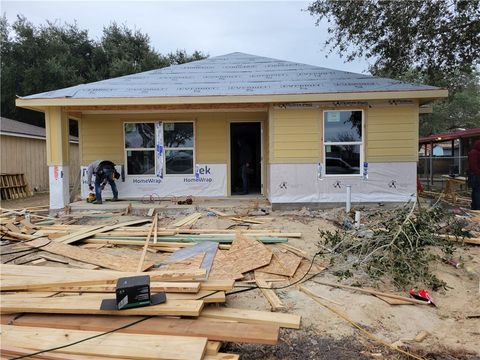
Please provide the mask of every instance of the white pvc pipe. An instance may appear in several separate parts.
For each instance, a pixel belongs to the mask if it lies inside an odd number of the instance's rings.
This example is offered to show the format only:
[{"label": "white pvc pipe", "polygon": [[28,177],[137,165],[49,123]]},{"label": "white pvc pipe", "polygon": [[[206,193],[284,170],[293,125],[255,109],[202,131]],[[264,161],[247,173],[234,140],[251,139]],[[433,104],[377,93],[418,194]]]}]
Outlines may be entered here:
[{"label": "white pvc pipe", "polygon": [[346,196],[346,213],[349,213],[351,210],[351,185],[347,185],[346,187],[347,191]]},{"label": "white pvc pipe", "polygon": [[357,230],[360,226],[360,211],[355,211],[355,220],[354,225],[356,229],[357,227]]}]

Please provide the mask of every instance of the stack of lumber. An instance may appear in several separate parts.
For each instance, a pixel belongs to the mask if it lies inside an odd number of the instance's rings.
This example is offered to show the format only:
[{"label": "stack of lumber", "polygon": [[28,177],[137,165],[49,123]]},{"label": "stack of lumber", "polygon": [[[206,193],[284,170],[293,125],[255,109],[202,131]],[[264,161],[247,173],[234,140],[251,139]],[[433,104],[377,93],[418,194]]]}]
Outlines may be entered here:
[{"label": "stack of lumber", "polygon": [[34,195],[28,183],[24,174],[0,174],[0,191],[2,200],[9,200],[29,197]]},{"label": "stack of lumber", "polygon": [[[253,343],[273,345],[277,343],[280,327],[296,329],[300,328],[300,317],[293,314],[225,307],[226,296],[233,290],[236,280],[245,280],[243,286],[259,286],[273,311],[287,310],[271,284],[288,284],[304,277],[310,269],[302,251],[274,240],[302,236],[296,233],[289,234],[274,230],[245,230],[241,232],[218,229],[193,229],[184,227],[192,226],[199,217],[195,214],[165,228],[158,227],[158,217],[128,221],[107,219],[104,224],[87,225],[63,224],[57,220],[46,224],[39,218],[25,219],[20,212],[0,217],[1,235],[9,241],[7,255],[2,255],[0,312],[2,316],[1,350],[3,355],[10,357],[22,356],[52,348],[62,348],[29,357],[43,359],[94,359],[109,358],[162,359],[237,359],[238,355],[221,353],[221,342]],[[162,304],[124,310],[100,310],[102,300],[115,298],[115,285],[118,278],[138,275],[139,271],[150,276],[152,293],[164,291],[168,300]],[[131,253],[111,253],[104,246],[113,246]],[[68,344],[91,337],[91,339],[72,345]]]},{"label": "stack of lumber", "polygon": [[[218,352],[222,342],[239,342],[263,344],[277,344],[280,327],[299,329],[301,317],[290,314],[274,314],[269,312],[221,307],[207,307],[211,303],[225,303],[225,291],[233,290],[234,280],[210,280],[199,282],[195,280],[197,274],[191,270],[158,270],[147,272],[151,277],[151,292],[166,291],[167,301],[162,304],[124,310],[100,310],[102,299],[114,298],[115,284],[119,277],[136,275],[132,273],[103,270],[90,270],[3,264],[1,276],[1,295],[2,332],[0,336],[2,354],[17,356],[64,345],[90,337],[95,337],[90,340],[40,355],[60,359],[80,359],[110,357],[153,359],[236,359],[237,355]],[[118,328],[122,328],[106,336],[100,335]]]}]

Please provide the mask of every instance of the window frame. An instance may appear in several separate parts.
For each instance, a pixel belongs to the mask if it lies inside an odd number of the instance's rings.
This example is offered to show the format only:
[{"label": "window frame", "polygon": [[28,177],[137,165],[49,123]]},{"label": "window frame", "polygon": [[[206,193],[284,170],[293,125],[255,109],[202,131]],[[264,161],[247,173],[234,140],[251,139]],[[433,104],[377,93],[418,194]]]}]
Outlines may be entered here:
[{"label": "window frame", "polygon": [[[364,149],[365,137],[365,113],[364,109],[354,108],[356,109],[342,109],[322,110],[322,137],[323,145],[322,143],[323,163],[324,172],[323,176],[328,177],[362,177],[362,169],[365,159]],[[361,141],[349,142],[329,142],[325,141],[325,126],[326,114],[330,112],[352,112],[355,111],[361,111],[362,121],[361,127],[362,131]],[[326,157],[326,145],[337,146],[360,145],[360,155],[359,174],[327,174]]]},{"label": "window frame", "polygon": [[127,151],[152,151],[154,154],[154,166],[156,171],[157,165],[157,160],[155,154],[155,145],[151,148],[127,148],[125,143],[126,137],[126,133],[125,124],[153,124],[155,129],[155,121],[123,121],[123,136],[124,158],[124,162],[126,171],[125,172],[125,176],[148,177],[155,176],[155,170],[153,174],[128,174],[128,158]]},{"label": "window frame", "polygon": [[[163,124],[162,129],[164,133],[163,136],[165,140],[165,130],[164,125],[167,123],[192,123],[193,133],[193,147],[178,147],[174,148],[170,147],[166,147],[164,141],[163,154],[163,177],[180,177],[191,176],[195,175],[196,165],[196,150],[195,152],[196,144],[196,128],[194,120],[167,120],[162,122]],[[169,150],[192,150],[193,156],[192,173],[184,174],[167,174],[166,157],[166,152]]]},{"label": "window frame", "polygon": [[[124,153],[125,175],[131,177],[133,176],[138,177],[156,177],[156,171],[158,164],[155,146],[152,148],[126,148],[125,143],[125,137],[126,133],[125,128],[125,124],[136,124],[140,123],[147,124],[153,124],[156,132],[155,124],[158,122],[162,123],[162,130],[165,131],[164,126],[167,123],[192,123],[193,131],[193,147],[187,147],[167,148],[164,143],[162,158],[163,164],[163,177],[177,177],[194,176],[196,168],[196,151],[195,151],[197,142],[196,135],[196,124],[195,120],[140,120],[136,121],[123,121],[123,141]],[[166,174],[166,150],[193,150],[193,159],[192,174]],[[128,174],[128,163],[127,152],[128,150],[139,151],[154,151],[155,172],[152,174]]]}]

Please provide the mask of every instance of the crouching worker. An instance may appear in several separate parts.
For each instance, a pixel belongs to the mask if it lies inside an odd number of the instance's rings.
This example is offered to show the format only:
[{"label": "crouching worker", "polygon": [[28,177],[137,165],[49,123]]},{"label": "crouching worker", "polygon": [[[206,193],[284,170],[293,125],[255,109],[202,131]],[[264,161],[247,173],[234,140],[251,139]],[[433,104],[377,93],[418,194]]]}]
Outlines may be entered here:
[{"label": "crouching worker", "polygon": [[[112,201],[118,201],[118,191],[115,183],[115,179],[120,179],[120,174],[116,171],[114,162],[106,160],[96,160],[89,165],[87,169],[88,183],[89,188],[91,191],[95,188],[95,195],[96,199],[92,204],[102,204],[102,200],[101,193],[108,181],[111,187],[113,195]],[[95,187],[92,186],[92,175],[95,175]]]}]

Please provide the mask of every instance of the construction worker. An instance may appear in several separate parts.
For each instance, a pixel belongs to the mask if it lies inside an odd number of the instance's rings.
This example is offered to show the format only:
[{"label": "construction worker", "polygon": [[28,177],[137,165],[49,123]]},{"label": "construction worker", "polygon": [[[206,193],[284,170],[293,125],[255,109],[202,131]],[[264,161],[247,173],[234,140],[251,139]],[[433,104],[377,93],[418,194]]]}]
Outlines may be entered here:
[{"label": "construction worker", "polygon": [[471,207],[472,210],[480,210],[480,140],[477,140],[468,154],[469,174],[468,172],[468,183],[472,190],[472,194],[471,196],[472,200]]},{"label": "construction worker", "polygon": [[[102,204],[102,200],[101,193],[105,186],[108,181],[112,189],[113,197],[112,201],[118,201],[118,191],[114,180],[119,178],[120,174],[116,171],[114,163],[110,161],[106,160],[97,160],[88,165],[87,169],[88,183],[89,188],[92,192],[95,188],[95,200],[92,204]],[[92,175],[95,175],[95,187],[92,186]]]}]

